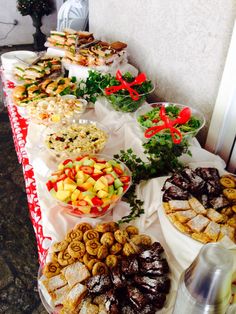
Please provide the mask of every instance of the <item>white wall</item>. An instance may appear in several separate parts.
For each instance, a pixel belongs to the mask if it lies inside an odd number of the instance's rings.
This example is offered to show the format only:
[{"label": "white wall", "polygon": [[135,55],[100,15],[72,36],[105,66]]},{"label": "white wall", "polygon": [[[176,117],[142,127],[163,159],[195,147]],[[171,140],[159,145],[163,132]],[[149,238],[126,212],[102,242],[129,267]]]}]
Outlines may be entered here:
[{"label": "white wall", "polygon": [[[13,22],[15,18],[19,23],[9,35],[6,39],[2,39],[10,29],[11,29],[12,25],[8,25],[0,24],[0,46],[8,45],[27,44],[33,43],[33,38],[32,34],[35,32],[35,28],[32,25],[32,20],[30,16],[22,16],[16,8],[17,0],[0,0],[0,21],[7,22]],[[43,24],[41,29],[47,36],[51,29],[56,29],[57,11],[48,16],[44,16],[42,20]],[[57,9],[63,1],[61,0],[57,0],[55,1]]]},{"label": "white wall", "polygon": [[[209,125],[223,69],[233,27],[236,10],[236,2],[232,0],[126,0],[90,0],[90,29],[99,37],[101,36],[108,40],[119,40],[127,42],[130,55],[130,60],[149,76],[157,84],[156,93],[160,99],[181,103],[201,109],[207,117],[207,127]],[[205,131],[203,137],[207,136]]]}]

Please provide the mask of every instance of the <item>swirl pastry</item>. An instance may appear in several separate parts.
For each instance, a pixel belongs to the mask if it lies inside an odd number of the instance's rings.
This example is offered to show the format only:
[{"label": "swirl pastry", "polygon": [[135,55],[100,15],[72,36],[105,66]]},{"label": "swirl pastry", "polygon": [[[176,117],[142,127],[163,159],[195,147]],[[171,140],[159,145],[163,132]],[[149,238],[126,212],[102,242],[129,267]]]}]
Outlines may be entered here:
[{"label": "swirl pastry", "polygon": [[112,245],[110,249],[110,254],[114,255],[119,253],[122,249],[122,245],[120,243],[116,243]]},{"label": "swirl pastry", "polygon": [[58,262],[50,262],[46,264],[43,270],[43,274],[48,278],[50,278],[59,274],[61,270],[61,267]]},{"label": "swirl pastry", "polygon": [[82,258],[85,253],[85,246],[82,242],[75,240],[71,242],[68,247],[68,251],[70,255],[74,258],[78,258],[78,259]]},{"label": "swirl pastry", "polygon": [[115,255],[108,255],[106,258],[106,265],[110,268],[111,268],[115,267],[118,263],[118,257]]},{"label": "swirl pastry", "polygon": [[92,274],[93,276],[106,274],[108,273],[108,269],[106,264],[102,262],[99,262],[95,263],[92,269]]},{"label": "swirl pastry", "polygon": [[125,244],[127,241],[128,237],[128,233],[124,230],[117,230],[114,232],[114,236],[117,242],[119,242],[121,244]]},{"label": "swirl pastry", "polygon": [[77,230],[78,230],[82,231],[83,235],[86,231],[93,229],[91,225],[88,223],[81,223],[77,225],[76,225],[74,229]]},{"label": "swirl pastry", "polygon": [[140,235],[135,235],[131,237],[131,242],[135,244],[135,245],[142,246],[150,246],[152,242],[151,238],[149,236],[142,234]]},{"label": "swirl pastry", "polygon": [[90,255],[97,256],[98,250],[101,245],[97,239],[92,239],[94,240],[90,240],[86,242],[86,250]]},{"label": "swirl pastry", "polygon": [[50,253],[50,260],[54,262],[58,262],[58,252],[54,252]]},{"label": "swirl pastry", "polygon": [[69,250],[67,250],[59,252],[58,257],[58,263],[62,266],[67,266],[71,264],[75,261],[74,258],[72,258],[68,251]]},{"label": "swirl pastry", "polygon": [[89,261],[87,265],[86,265],[89,270],[92,271],[93,267],[98,261],[97,259],[93,259]]},{"label": "swirl pastry", "polygon": [[103,245],[101,245],[98,250],[97,256],[99,260],[101,260],[107,257],[108,253],[109,253],[108,250],[107,246]]},{"label": "swirl pastry", "polygon": [[89,262],[93,259],[94,259],[94,256],[90,255],[86,252],[83,257],[83,263],[87,266]]},{"label": "swirl pastry", "polygon": [[64,241],[58,242],[53,244],[51,250],[53,252],[58,252],[62,251],[66,249],[68,245],[68,242],[66,240],[62,240]]},{"label": "swirl pastry", "polygon": [[109,227],[109,231],[112,232],[113,232],[119,229],[119,227],[117,223],[115,222],[110,222],[108,223]]},{"label": "swirl pastry", "polygon": [[127,226],[125,230],[128,234],[130,238],[132,235],[138,235],[139,233],[139,231],[137,227],[130,225],[131,226]]},{"label": "swirl pastry", "polygon": [[71,231],[67,233],[65,240],[69,242],[71,242],[76,239],[77,241],[81,241],[83,237],[83,232],[80,230],[74,230],[72,229]]},{"label": "swirl pastry", "polygon": [[109,223],[100,223],[102,224],[97,224],[95,228],[95,230],[96,230],[101,233],[109,232],[111,228]]},{"label": "swirl pastry", "polygon": [[104,245],[109,247],[113,245],[115,241],[115,240],[114,236],[112,232],[107,232],[103,234],[100,240],[100,242]]},{"label": "swirl pastry", "polygon": [[123,253],[125,256],[129,256],[137,253],[137,251],[134,246],[135,245],[133,245],[129,243],[125,243],[123,249]]},{"label": "swirl pastry", "polygon": [[86,242],[90,240],[97,239],[99,240],[99,233],[95,230],[91,229],[91,230],[86,231],[83,236],[84,243],[85,242]]}]

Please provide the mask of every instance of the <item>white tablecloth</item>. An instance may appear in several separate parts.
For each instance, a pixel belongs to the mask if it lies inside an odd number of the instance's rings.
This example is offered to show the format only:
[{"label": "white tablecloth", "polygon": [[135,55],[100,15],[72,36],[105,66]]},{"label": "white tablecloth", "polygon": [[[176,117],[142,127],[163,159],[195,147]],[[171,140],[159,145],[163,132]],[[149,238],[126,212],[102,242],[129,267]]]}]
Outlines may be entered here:
[{"label": "white tablecloth", "polygon": [[[178,279],[182,271],[189,266],[201,248],[201,244],[185,236],[181,234],[181,241],[172,237],[173,233],[173,228],[168,221],[163,221],[163,217],[161,216],[162,227],[157,213],[161,208],[161,188],[166,177],[160,177],[141,183],[137,189],[138,196],[144,200],[145,214],[134,222],[140,229],[140,231],[151,235],[161,243],[165,248],[170,266],[172,271],[173,281],[171,298],[166,308],[161,311],[161,313],[171,313]],[[46,175],[50,169],[56,169],[56,162],[53,158],[49,156],[46,150],[42,149],[42,139],[41,134],[45,127],[31,123],[29,125],[26,147],[30,162],[33,166],[36,180],[38,196],[42,214],[42,219],[43,231],[46,236],[50,236],[55,242],[63,239],[66,232],[79,222],[79,218],[64,213],[62,209],[55,205],[55,200],[51,199],[49,193],[45,190]],[[94,110],[90,110],[82,117],[101,122],[109,129],[110,135],[109,141],[103,152],[104,154],[112,156],[117,153],[122,149],[132,148],[136,154],[145,159],[142,147],[142,134],[134,118],[134,114],[122,113],[113,111],[108,103],[103,97],[96,102]],[[192,162],[201,165],[210,164],[223,169],[225,165],[221,158],[208,152],[200,147],[196,139],[194,139],[191,147],[192,157],[186,156],[181,157],[182,161],[186,163]],[[116,220],[120,218],[129,211],[129,207],[126,203],[122,202],[118,204],[113,212],[113,216],[106,216],[104,220]],[[81,219],[88,221],[91,219]],[[162,230],[164,228],[164,236]],[[49,241],[46,245],[50,245]]]}]

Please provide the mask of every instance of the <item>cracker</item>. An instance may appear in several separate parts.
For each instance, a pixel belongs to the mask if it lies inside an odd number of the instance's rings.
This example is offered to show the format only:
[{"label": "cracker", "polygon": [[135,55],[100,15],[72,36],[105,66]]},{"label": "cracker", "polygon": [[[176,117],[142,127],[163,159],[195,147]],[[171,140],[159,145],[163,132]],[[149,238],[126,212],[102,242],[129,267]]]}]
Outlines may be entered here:
[{"label": "cracker", "polygon": [[203,243],[207,243],[211,241],[211,240],[206,234],[202,233],[195,233],[197,232],[191,234],[192,238]]}]

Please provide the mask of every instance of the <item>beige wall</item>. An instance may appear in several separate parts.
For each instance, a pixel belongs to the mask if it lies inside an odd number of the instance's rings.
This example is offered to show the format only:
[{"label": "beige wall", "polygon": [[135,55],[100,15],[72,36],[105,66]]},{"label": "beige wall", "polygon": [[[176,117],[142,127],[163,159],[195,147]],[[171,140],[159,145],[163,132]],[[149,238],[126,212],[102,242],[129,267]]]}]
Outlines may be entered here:
[{"label": "beige wall", "polygon": [[[131,62],[147,73],[157,86],[155,93],[161,99],[189,105],[201,109],[207,117],[207,125],[208,127],[216,98],[229,44],[236,12],[236,2],[232,0],[116,0],[90,0],[90,29],[99,37],[109,40],[121,40],[127,42]],[[205,131],[201,135],[204,140],[207,131],[205,127]]]}]

